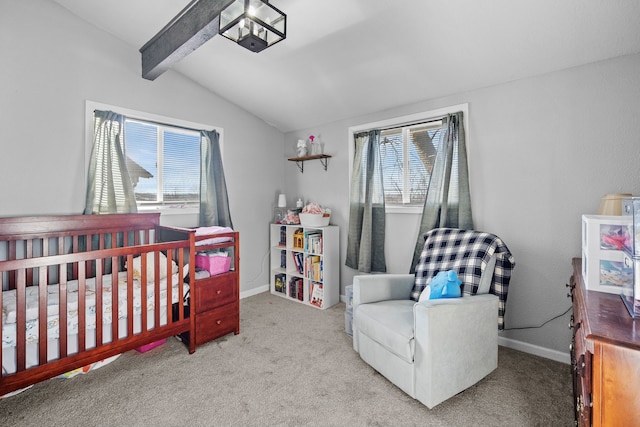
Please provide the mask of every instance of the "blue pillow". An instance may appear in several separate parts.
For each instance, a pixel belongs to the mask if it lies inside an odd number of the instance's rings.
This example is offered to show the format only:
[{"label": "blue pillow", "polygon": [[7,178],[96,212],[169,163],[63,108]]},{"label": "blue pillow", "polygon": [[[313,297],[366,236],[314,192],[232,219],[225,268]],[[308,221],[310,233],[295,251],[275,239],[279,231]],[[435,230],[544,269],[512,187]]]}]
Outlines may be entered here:
[{"label": "blue pillow", "polygon": [[453,269],[448,271],[442,271],[436,274],[430,282],[430,299],[449,298],[456,298],[461,297],[461,280],[459,280],[455,271]]}]

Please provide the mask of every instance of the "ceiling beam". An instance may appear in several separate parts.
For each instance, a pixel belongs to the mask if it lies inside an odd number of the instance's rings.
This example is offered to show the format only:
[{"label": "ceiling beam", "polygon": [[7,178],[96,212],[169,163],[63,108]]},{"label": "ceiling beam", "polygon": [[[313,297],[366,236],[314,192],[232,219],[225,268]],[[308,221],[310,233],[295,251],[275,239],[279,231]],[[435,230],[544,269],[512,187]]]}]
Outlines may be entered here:
[{"label": "ceiling beam", "polygon": [[182,59],[195,50],[218,33],[220,12],[233,2],[233,0],[194,0],[188,5],[168,24],[140,49],[142,60],[142,78],[149,80],[154,80]]}]

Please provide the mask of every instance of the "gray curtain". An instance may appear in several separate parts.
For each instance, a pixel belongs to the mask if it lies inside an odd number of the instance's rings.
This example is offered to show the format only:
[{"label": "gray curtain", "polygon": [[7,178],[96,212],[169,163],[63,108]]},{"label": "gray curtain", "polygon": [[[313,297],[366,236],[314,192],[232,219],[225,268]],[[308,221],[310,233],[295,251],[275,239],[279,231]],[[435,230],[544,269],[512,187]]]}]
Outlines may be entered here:
[{"label": "gray curtain", "polygon": [[203,130],[201,133],[201,161],[200,184],[200,207],[199,226],[220,226],[233,228],[229,208],[227,189],[219,146],[219,135],[217,131],[207,131]]},{"label": "gray curtain", "polygon": [[133,187],[127,167],[122,145],[124,134],[124,123],[125,117],[110,111],[103,111],[95,110],[94,115],[94,142],[88,172],[85,207],[84,214],[129,213],[137,213],[137,208]]},{"label": "gray curtain", "polygon": [[351,183],[347,255],[345,265],[361,272],[386,272],[386,262],[384,253],[385,231],[385,208],[383,188],[383,181],[380,151],[380,130],[367,131],[355,135],[355,152]]},{"label": "gray curtain", "polygon": [[[430,180],[424,205],[420,228],[416,243],[410,272],[414,273],[424,245],[423,233],[435,228],[446,227],[466,229],[473,229],[473,224],[469,185],[467,155],[462,112],[447,115],[443,120],[443,126],[445,133],[441,147],[438,151]],[[458,185],[451,187],[451,179],[457,169]],[[457,153],[457,165],[454,165],[454,153]]]}]

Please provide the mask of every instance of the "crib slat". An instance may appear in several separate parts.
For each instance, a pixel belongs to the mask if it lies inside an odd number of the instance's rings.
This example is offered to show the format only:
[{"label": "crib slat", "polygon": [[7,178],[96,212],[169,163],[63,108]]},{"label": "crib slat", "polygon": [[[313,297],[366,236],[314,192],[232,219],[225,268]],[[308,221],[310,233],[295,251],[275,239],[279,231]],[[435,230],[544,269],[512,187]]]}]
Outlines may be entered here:
[{"label": "crib slat", "polygon": [[[133,336],[133,279],[127,282],[127,337]],[[140,286],[145,287],[141,284],[147,283],[147,258],[144,253],[140,258],[141,263],[140,266]]]},{"label": "crib slat", "polygon": [[[74,235],[72,239],[72,253],[78,253],[79,251],[79,237],[78,235]],[[75,279],[78,277],[78,263],[73,263],[72,278]]]},{"label": "crib slat", "polygon": [[146,254],[141,254],[141,276],[140,280],[141,290],[141,331],[143,332],[148,329],[148,314],[147,310],[148,308],[146,303],[148,295],[148,287],[146,286],[147,280],[146,268],[147,270],[147,258]]},{"label": "crib slat", "polygon": [[[154,328],[158,328],[160,324],[160,268],[161,270],[159,255],[159,251],[154,251],[154,279],[153,283],[154,289]],[[170,278],[167,276],[167,283],[169,283]]]},{"label": "crib slat", "polygon": [[[95,297],[96,303],[95,307],[96,313],[96,347],[103,345],[102,338],[102,299],[103,295],[102,280],[102,271],[96,271],[96,290]],[[114,282],[117,286],[118,281],[112,275],[111,279],[112,287]],[[112,260],[112,265],[115,265],[113,259]]]},{"label": "crib slat", "polygon": [[[25,241],[25,257],[28,258],[32,258],[33,254],[33,242],[30,238]],[[33,282],[33,269],[29,268],[31,269],[27,269],[26,274],[26,279],[27,283],[32,284]]]},{"label": "crib slat", "polygon": [[16,295],[16,308],[17,312],[16,325],[16,332],[17,344],[16,349],[17,361],[17,372],[25,371],[26,365],[26,306],[25,308],[26,294],[25,290],[26,286],[26,273],[25,269],[19,269],[17,272]]},{"label": "crib slat", "polygon": [[[11,260],[16,259],[16,242],[15,240],[11,240],[10,242],[9,240],[8,259]],[[12,271],[9,272],[9,285],[8,289],[15,289],[16,283],[16,272],[12,270]]]},{"label": "crib slat", "polygon": [[60,264],[59,267],[59,303],[58,307],[59,325],[59,340],[58,347],[61,360],[66,357],[68,353],[67,326],[67,264]]},{"label": "crib slat", "polygon": [[[111,343],[114,343],[119,337],[119,330],[118,301],[119,287],[117,279],[114,284],[112,282],[112,286],[111,317],[111,328],[112,332],[111,339]],[[127,259],[127,265],[132,265],[132,256],[128,254]],[[128,277],[132,277],[132,272],[127,272],[127,281],[132,280]]]},{"label": "crib slat", "polygon": [[104,258],[101,262],[96,264],[95,291],[94,297],[95,299],[95,314],[96,318],[95,323],[95,342],[96,348],[103,344],[102,339],[102,314],[103,280],[103,274]]},{"label": "crib slat", "polygon": [[[178,299],[179,303],[179,320],[183,320],[184,316],[184,297],[185,293],[184,286],[184,280],[183,280],[185,273],[184,268],[185,270],[185,252],[184,248],[180,248],[180,266],[179,297]],[[195,279],[196,278],[191,278],[191,284]]]},{"label": "crib slat", "polygon": [[47,282],[48,284],[47,273],[47,269],[44,267],[39,267],[39,285],[38,287],[39,299],[38,303],[39,307],[38,327],[39,325],[38,336],[38,363],[41,364],[46,363],[47,359],[47,351],[48,339],[47,328],[48,324],[47,319],[48,295]]},{"label": "crib slat", "polygon": [[[173,280],[173,274],[172,270],[173,260],[173,251],[167,251],[167,263],[166,267],[167,271],[167,283],[166,287],[167,291],[166,302],[167,320],[167,324],[171,323],[171,310],[172,302]],[[156,311],[160,312],[160,306],[158,306]],[[180,280],[177,281],[180,282]]]},{"label": "crib slat", "polygon": [[78,352],[81,353],[85,351],[86,347],[86,310],[85,306],[86,290],[86,278],[85,263],[79,263],[78,292]]}]

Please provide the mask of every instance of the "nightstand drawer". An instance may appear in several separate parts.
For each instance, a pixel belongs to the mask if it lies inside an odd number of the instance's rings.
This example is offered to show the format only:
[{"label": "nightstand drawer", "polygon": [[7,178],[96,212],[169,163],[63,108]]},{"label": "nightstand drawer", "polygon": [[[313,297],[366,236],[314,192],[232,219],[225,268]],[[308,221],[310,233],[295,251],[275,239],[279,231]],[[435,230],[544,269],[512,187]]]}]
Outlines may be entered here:
[{"label": "nightstand drawer", "polygon": [[198,314],[205,311],[231,303],[238,300],[236,285],[236,274],[228,274],[224,276],[215,276],[211,278],[196,281],[197,293],[195,300],[195,309]]},{"label": "nightstand drawer", "polygon": [[198,314],[196,320],[196,345],[200,345],[232,332],[236,332],[239,320],[239,303],[237,302],[211,311]]}]

